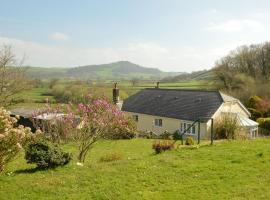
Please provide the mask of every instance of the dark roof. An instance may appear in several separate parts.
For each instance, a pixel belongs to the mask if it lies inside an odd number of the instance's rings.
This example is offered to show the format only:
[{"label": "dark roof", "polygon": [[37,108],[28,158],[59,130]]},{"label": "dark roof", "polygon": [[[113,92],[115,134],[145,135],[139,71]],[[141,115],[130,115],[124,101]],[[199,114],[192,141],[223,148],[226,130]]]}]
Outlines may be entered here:
[{"label": "dark roof", "polygon": [[122,108],[123,111],[152,115],[164,117],[180,119],[193,121],[199,118],[207,118],[211,117],[217,110],[223,102],[227,101],[231,101],[238,100],[223,94],[218,91],[202,90],[169,89],[151,88],[147,88],[131,96],[124,101]]}]

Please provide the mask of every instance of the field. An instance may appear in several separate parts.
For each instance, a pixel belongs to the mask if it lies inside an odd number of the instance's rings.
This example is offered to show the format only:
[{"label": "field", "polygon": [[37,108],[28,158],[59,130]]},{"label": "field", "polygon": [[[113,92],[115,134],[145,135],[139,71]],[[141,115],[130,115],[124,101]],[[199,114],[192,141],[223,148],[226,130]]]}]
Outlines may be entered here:
[{"label": "field", "polygon": [[[260,139],[245,141],[229,141],[219,142],[212,146],[205,145],[198,148],[182,148],[156,155],[153,152],[151,148],[152,140],[140,139],[133,139],[131,140],[107,141],[100,141],[92,150],[88,156],[87,161],[84,167],[77,166],[75,159],[67,165],[53,170],[43,171],[36,171],[32,165],[26,164],[22,154],[15,160],[7,166],[7,172],[0,175],[0,199],[113,199],[232,199],[270,199],[269,181],[270,179],[270,139]],[[122,155],[122,159],[109,162],[100,161],[101,157],[112,152]],[[69,151],[76,155],[76,149],[71,145],[66,145],[64,148]]]},{"label": "field", "polygon": [[[39,107],[47,101],[52,102],[56,101],[54,96],[49,95],[48,81],[44,83],[42,87],[35,87],[29,90],[23,91],[15,96],[14,97],[18,103],[9,107]],[[110,99],[112,99],[112,89],[115,82],[110,80],[104,81],[94,81],[90,83],[79,81],[74,81],[62,79],[62,80],[58,81],[56,85],[57,88],[67,88],[66,91],[67,91],[72,87],[77,86],[76,90],[72,93],[78,92],[80,90],[88,91],[93,91],[97,92],[101,95],[105,95]],[[156,86],[156,82],[152,81],[142,81],[133,85],[131,81],[124,80],[118,82],[118,86],[120,90],[120,99],[124,100],[126,98],[145,88],[153,88]],[[160,88],[181,89],[207,89],[211,88],[211,83],[204,81],[191,80],[187,81],[172,83],[160,83]]]}]

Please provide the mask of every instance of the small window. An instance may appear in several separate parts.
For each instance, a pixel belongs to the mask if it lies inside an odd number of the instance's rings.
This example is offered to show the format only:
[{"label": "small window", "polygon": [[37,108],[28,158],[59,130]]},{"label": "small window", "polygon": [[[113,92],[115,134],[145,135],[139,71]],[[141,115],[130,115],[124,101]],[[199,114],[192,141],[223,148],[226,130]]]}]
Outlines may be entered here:
[{"label": "small window", "polygon": [[134,115],[132,116],[134,120],[134,121],[138,122],[138,115]]},{"label": "small window", "polygon": [[162,119],[155,119],[155,126],[160,127],[162,127]]},{"label": "small window", "polygon": [[[187,131],[186,132],[186,134],[195,134],[196,132],[196,125],[195,124],[191,127],[192,124],[190,123],[181,123],[181,132]],[[190,128],[189,129],[189,130],[186,129]]]}]

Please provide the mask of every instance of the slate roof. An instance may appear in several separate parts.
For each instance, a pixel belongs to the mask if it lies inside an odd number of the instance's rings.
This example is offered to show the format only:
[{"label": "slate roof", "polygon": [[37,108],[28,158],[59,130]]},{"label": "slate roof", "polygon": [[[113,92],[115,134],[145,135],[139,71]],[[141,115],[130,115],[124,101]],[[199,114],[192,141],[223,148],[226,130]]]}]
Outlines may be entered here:
[{"label": "slate roof", "polygon": [[[220,91],[200,90],[171,89],[151,88],[147,88],[131,96],[124,101],[122,108],[123,111],[145,114],[178,119],[193,121],[197,120],[199,118],[207,118],[211,117],[217,110],[223,102],[230,101],[239,101],[234,98],[219,92]],[[209,121],[204,119],[203,121]]]}]

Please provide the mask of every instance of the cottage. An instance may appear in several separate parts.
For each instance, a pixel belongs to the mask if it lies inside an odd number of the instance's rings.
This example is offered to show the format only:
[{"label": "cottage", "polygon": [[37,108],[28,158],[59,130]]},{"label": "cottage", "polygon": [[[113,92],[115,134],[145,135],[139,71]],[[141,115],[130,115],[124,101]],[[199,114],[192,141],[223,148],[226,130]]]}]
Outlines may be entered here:
[{"label": "cottage", "polygon": [[124,101],[122,107],[122,111],[126,112],[128,115],[132,116],[137,123],[138,130],[143,131],[151,131],[157,134],[162,134],[165,130],[171,132],[178,130],[183,133],[185,130],[185,134],[196,138],[199,136],[205,139],[210,138],[211,129],[215,121],[224,114],[232,114],[236,116],[239,123],[247,132],[251,138],[256,137],[258,132],[258,123],[255,122],[249,119],[250,113],[240,101],[219,91],[201,90],[169,89],[162,89],[157,87],[155,88],[150,88],[142,90]]}]

